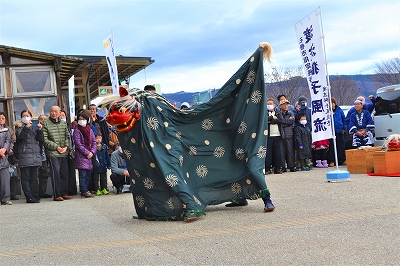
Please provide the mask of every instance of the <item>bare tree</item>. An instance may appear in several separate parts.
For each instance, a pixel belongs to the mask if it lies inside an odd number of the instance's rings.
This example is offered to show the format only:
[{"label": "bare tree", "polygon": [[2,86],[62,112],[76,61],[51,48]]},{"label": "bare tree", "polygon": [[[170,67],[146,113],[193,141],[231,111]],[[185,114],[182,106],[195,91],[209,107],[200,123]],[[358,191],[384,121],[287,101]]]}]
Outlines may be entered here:
[{"label": "bare tree", "polygon": [[360,94],[360,90],[357,85],[355,80],[349,79],[348,77],[344,76],[331,76],[330,78],[331,94],[334,98],[336,98],[338,105],[353,105],[354,101]]},{"label": "bare tree", "polygon": [[288,100],[293,104],[295,103],[300,96],[306,96],[309,100],[310,95],[307,82],[304,76],[303,67],[301,66],[283,68],[279,68],[275,66],[270,71],[265,73],[265,80],[266,94],[267,98],[272,98],[276,100],[278,95],[285,94]]},{"label": "bare tree", "polygon": [[372,77],[375,80],[377,88],[384,86],[394,85],[396,84],[400,84],[400,57],[396,57],[398,58],[394,58],[381,62],[383,63],[376,63],[375,66],[375,72],[377,74]]}]

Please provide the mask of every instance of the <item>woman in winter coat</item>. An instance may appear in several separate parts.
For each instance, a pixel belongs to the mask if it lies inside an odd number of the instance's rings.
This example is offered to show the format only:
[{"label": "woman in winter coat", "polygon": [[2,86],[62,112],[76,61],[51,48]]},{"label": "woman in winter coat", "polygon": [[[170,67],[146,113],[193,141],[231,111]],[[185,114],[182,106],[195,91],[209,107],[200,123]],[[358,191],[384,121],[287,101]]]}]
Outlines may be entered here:
[{"label": "woman in winter coat", "polygon": [[78,125],[74,131],[73,136],[75,147],[75,163],[79,173],[79,177],[81,196],[85,198],[89,198],[94,196],[88,189],[92,171],[93,169],[92,158],[96,153],[97,148],[94,134],[89,124],[89,116],[86,111],[83,111],[77,115]]},{"label": "woman in winter coat", "polygon": [[1,205],[12,205],[12,202],[10,200],[11,195],[10,190],[10,175],[9,168],[8,155],[10,144],[9,129],[6,124],[6,118],[4,113],[0,111],[0,195]]},{"label": "woman in winter coat", "polygon": [[32,113],[28,110],[23,110],[21,113],[21,120],[15,122],[16,130],[16,137],[18,160],[18,164],[21,174],[21,185],[26,198],[26,203],[40,203],[40,198],[35,198],[34,192],[37,185],[37,181],[38,167],[42,165],[41,148],[40,150],[39,141],[43,141],[42,125],[38,123],[38,130],[35,130],[32,126]]}]

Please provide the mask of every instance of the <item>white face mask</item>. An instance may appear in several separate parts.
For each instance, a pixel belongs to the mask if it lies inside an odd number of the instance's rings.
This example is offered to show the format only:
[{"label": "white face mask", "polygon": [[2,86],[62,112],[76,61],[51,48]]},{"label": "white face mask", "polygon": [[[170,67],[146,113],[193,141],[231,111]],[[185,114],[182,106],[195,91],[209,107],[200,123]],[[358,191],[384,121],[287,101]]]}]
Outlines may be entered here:
[{"label": "white face mask", "polygon": [[306,125],[307,124],[307,120],[300,120],[299,123],[303,125]]},{"label": "white face mask", "polygon": [[120,153],[123,153],[122,148],[120,146],[118,149]]},{"label": "white face mask", "polygon": [[270,111],[272,111],[274,109],[274,105],[267,105],[267,109]]},{"label": "white face mask", "polygon": [[61,121],[66,122],[66,118],[60,118]]},{"label": "white face mask", "polygon": [[87,125],[87,121],[85,120],[78,120],[78,124],[83,127],[85,127]]},{"label": "white face mask", "polygon": [[29,123],[30,120],[31,122],[31,117],[24,117],[20,120],[25,124]]}]

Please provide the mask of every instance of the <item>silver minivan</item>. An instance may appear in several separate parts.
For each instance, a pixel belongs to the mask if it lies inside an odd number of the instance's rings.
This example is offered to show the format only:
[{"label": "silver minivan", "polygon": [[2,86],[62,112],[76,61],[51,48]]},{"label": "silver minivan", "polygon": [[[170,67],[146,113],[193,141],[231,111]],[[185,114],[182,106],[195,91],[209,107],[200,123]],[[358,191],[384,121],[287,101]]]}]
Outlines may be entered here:
[{"label": "silver minivan", "polygon": [[381,146],[386,138],[390,135],[395,134],[400,134],[400,84],[396,84],[398,85],[394,85],[383,87],[377,90],[376,94],[375,113],[374,117],[375,129],[375,146]]}]

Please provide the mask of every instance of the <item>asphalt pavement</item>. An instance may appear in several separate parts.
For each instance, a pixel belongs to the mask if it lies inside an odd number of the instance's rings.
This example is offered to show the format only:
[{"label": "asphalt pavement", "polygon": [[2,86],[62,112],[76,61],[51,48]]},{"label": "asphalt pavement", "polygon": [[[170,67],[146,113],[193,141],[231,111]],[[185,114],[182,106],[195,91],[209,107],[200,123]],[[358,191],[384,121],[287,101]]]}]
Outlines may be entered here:
[{"label": "asphalt pavement", "polygon": [[51,199],[44,199],[38,204],[27,204],[22,196],[10,206],[0,206],[0,265],[400,265],[400,177],[369,176],[365,174],[351,174],[348,182],[326,182],[326,172],[337,168],[330,168],[290,173],[266,175],[266,179],[276,208],[272,213],[264,213],[262,199],[249,201],[249,206],[229,208],[222,204],[205,208],[206,215],[191,223],[180,221],[150,221],[133,219],[135,212],[131,193],[103,195],[92,198],[83,198],[76,196],[71,200],[56,202]]}]

